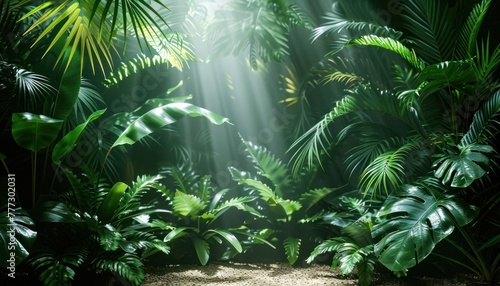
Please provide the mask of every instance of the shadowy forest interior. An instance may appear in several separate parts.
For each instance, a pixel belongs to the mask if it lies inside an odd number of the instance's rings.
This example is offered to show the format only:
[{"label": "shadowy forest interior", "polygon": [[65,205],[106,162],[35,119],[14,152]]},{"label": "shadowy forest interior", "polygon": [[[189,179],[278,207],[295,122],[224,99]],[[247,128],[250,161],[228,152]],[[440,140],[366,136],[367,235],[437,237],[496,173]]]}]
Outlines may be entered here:
[{"label": "shadowy forest interior", "polygon": [[78,1],[0,0],[0,157],[1,161],[0,206],[0,273],[7,286],[23,277],[44,285],[77,285],[115,275],[136,286],[143,283],[148,265],[207,264],[217,260],[250,263],[286,262],[300,268],[312,263],[326,264],[358,279],[359,285],[370,285],[377,272],[396,276],[473,274],[478,280],[494,283],[500,280],[500,201],[498,137],[500,106],[499,2],[491,0],[324,0],[310,1],[288,0],[96,0]]}]

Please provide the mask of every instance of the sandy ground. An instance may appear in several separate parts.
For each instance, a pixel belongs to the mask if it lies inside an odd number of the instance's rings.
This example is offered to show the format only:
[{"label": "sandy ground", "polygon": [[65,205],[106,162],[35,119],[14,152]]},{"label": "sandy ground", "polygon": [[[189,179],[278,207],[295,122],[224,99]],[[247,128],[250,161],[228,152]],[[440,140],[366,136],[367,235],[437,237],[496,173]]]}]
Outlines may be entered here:
[{"label": "sandy ground", "polygon": [[[353,285],[357,285],[357,280],[352,278],[347,278],[343,276],[337,271],[333,271],[329,266],[323,265],[315,265],[305,268],[295,268],[285,263],[271,264],[249,264],[227,263],[214,262],[206,266],[187,265],[177,266],[171,266],[159,268],[152,268],[148,269],[146,279],[142,285],[147,286],[165,286],[169,285],[182,286],[215,285],[239,285],[243,286],[247,285],[258,286],[287,286],[330,285],[334,286]],[[466,286],[475,285],[484,285],[472,277],[465,276],[460,278],[446,279],[441,279],[425,277],[408,277],[400,279],[376,277],[372,285],[388,286],[395,285],[429,286],[444,285]]]}]

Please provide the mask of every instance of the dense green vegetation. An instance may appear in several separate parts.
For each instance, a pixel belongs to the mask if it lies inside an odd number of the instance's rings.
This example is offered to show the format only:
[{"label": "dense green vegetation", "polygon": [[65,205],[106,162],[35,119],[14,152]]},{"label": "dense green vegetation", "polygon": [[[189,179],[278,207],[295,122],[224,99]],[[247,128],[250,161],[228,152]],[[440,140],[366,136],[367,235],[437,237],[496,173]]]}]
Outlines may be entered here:
[{"label": "dense green vegetation", "polygon": [[137,286],[144,280],[144,264],[197,263],[204,265],[218,259],[251,262],[287,261],[294,266],[327,262],[347,275],[356,275],[360,285],[370,285],[375,272],[389,271],[398,276],[438,268],[448,276],[464,270],[489,283],[500,280],[500,236],[498,160],[498,116],[500,112],[500,40],[494,31],[499,4],[492,0],[456,1],[406,0],[355,1],[333,0],[316,2],[285,0],[166,1],[69,0],[57,1],[0,1],[0,158],[3,167],[0,209],[0,265],[7,280],[23,271],[46,285],[69,285],[103,273],[118,275]]}]

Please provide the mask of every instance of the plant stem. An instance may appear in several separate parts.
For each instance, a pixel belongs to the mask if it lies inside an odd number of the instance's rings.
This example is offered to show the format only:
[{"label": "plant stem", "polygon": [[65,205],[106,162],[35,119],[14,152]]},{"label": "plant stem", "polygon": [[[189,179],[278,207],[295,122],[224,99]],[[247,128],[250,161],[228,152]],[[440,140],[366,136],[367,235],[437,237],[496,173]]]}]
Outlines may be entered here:
[{"label": "plant stem", "polygon": [[37,152],[33,152],[32,155],[32,207],[35,208],[36,198],[36,178],[37,160]]}]

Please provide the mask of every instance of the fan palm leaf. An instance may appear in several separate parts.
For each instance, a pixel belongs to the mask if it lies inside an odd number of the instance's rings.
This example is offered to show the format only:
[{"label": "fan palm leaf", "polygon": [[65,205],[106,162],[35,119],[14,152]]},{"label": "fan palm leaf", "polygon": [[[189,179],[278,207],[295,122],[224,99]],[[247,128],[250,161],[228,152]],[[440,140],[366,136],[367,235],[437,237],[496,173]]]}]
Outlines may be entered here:
[{"label": "fan palm leaf", "polygon": [[[71,49],[69,60],[80,50],[82,63],[86,56],[95,72],[95,60],[104,73],[104,62],[112,67],[112,57],[111,52],[114,48],[113,42],[121,26],[125,40],[125,47],[128,33],[128,25],[131,25],[140,46],[141,44],[140,37],[166,37],[160,24],[168,24],[160,16],[156,8],[151,5],[149,1],[144,0],[134,1],[110,0],[106,1],[98,0],[88,1],[67,0],[59,2],[45,2],[37,6],[20,19],[24,20],[38,13],[42,15],[28,29],[25,34],[40,26],[44,28],[33,45],[35,45],[51,33],[52,39],[45,53],[46,54],[55,48],[58,61],[62,58],[67,47]],[[161,8],[166,9],[168,8],[159,0],[152,1]],[[63,48],[59,50],[56,43],[64,40]],[[153,14],[162,20],[156,23]],[[69,28],[69,35],[65,32]]]}]

